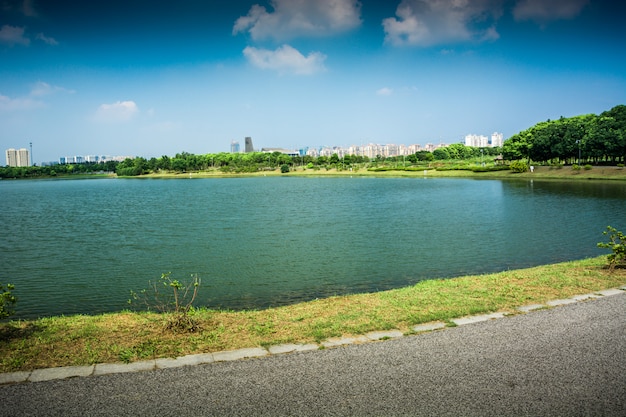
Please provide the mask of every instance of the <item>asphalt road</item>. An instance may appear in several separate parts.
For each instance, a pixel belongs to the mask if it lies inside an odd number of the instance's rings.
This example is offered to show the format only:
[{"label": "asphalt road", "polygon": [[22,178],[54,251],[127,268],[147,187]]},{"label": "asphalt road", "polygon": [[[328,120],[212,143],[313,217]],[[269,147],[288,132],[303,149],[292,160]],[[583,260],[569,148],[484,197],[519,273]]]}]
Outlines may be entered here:
[{"label": "asphalt road", "polygon": [[626,293],[516,316],[385,341],[300,353],[147,372],[119,374],[0,386],[0,416],[11,416],[374,416],[626,416]]}]

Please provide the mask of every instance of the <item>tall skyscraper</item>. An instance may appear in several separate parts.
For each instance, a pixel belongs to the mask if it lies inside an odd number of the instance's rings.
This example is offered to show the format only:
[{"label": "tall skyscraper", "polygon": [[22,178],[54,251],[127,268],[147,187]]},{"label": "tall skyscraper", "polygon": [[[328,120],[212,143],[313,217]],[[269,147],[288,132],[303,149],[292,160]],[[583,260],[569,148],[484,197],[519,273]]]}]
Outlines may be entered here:
[{"label": "tall skyscraper", "polygon": [[16,167],[25,167],[30,166],[29,151],[24,148],[18,150],[11,148],[6,150],[6,160],[7,166]]},{"label": "tall skyscraper", "polygon": [[246,137],[245,140],[245,152],[247,153],[254,152],[253,144],[252,142],[252,138],[250,137]]},{"label": "tall skyscraper", "polygon": [[240,151],[240,146],[238,141],[232,141],[231,144],[231,153],[239,153]]}]

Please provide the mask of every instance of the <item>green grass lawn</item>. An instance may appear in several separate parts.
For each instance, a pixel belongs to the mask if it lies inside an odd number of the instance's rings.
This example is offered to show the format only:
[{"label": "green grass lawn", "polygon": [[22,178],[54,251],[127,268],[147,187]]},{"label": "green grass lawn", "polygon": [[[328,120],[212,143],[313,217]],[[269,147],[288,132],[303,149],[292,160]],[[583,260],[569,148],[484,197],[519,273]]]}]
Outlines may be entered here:
[{"label": "green grass lawn", "polygon": [[626,269],[607,270],[605,256],[596,258],[484,275],[424,281],[410,287],[381,292],[332,297],[289,306],[259,310],[235,311],[194,310],[193,317],[200,328],[193,333],[165,329],[166,314],[130,311],[92,316],[82,315],[45,318],[0,323],[0,373],[51,367],[116,362],[129,362],[148,359],[279,344],[320,342],[331,337],[357,335],[376,330],[398,329],[408,334],[413,325],[435,321],[445,321],[467,315],[499,311],[515,313],[515,307],[626,285]]}]

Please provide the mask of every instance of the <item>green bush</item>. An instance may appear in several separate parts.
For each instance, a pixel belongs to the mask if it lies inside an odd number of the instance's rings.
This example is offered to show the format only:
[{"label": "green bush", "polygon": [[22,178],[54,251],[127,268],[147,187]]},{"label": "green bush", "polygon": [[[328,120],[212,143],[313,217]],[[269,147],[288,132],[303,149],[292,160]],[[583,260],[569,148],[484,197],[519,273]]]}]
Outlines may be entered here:
[{"label": "green bush", "polygon": [[513,172],[520,173],[527,172],[529,168],[528,164],[524,161],[519,160],[521,161],[515,161],[510,164],[510,168]]},{"label": "green bush", "polygon": [[14,314],[14,306],[17,302],[17,298],[12,294],[12,291],[15,287],[11,284],[7,284],[5,289],[4,284],[0,284],[0,319],[9,317]]},{"label": "green bush", "polygon": [[620,163],[616,165],[618,166],[616,167],[620,168],[624,168],[625,164],[621,163]]},{"label": "green bush", "polygon": [[573,164],[571,168],[573,169],[571,170],[578,171],[582,168],[577,164]]},{"label": "green bush", "polygon": [[584,166],[584,170],[590,170],[592,169],[592,165],[588,164],[587,164],[585,165]]},{"label": "green bush", "polygon": [[290,169],[288,164],[284,164],[280,166],[281,173],[286,173],[290,172]]},{"label": "green bush", "polygon": [[626,236],[621,232],[610,226],[607,226],[607,230],[602,233],[609,236],[609,242],[601,242],[597,244],[597,247],[610,249],[614,252],[608,255],[607,258],[610,270],[616,267],[622,267],[626,266]]}]

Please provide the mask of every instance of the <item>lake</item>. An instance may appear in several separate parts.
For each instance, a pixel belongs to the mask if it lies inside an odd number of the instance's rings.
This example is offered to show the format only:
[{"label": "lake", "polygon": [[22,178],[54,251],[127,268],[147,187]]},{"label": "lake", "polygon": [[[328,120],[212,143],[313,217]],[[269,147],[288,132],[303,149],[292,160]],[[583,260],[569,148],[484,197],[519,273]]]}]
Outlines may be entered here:
[{"label": "lake", "polygon": [[482,180],[438,178],[329,177],[266,177],[205,179],[103,179],[0,181],[0,246],[1,282],[15,284],[18,297],[17,319],[63,314],[112,312],[128,307],[129,290],[141,290],[165,272],[182,281],[197,273],[203,282],[197,306],[236,309],[262,308],[289,304],[333,295],[378,291],[410,285],[425,279],[484,273],[597,256],[608,252],[596,246],[608,224],[626,231],[626,183],[597,181]]}]

